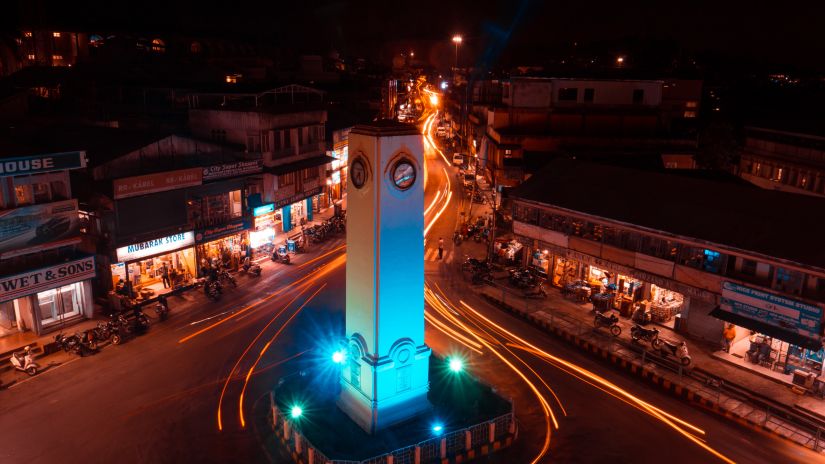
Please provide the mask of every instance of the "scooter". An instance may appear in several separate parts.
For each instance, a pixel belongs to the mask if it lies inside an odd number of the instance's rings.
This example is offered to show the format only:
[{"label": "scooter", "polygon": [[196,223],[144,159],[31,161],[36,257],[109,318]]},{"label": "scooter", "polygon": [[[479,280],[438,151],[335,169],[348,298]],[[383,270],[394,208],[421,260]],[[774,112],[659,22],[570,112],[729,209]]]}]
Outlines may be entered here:
[{"label": "scooter", "polygon": [[594,325],[595,328],[604,327],[608,327],[611,334],[615,337],[619,336],[621,333],[621,328],[618,324],[618,317],[612,313],[608,316],[603,314],[599,312],[595,312]]},{"label": "scooter", "polygon": [[678,359],[681,365],[686,367],[691,364],[691,359],[688,353],[686,342],[682,341],[678,343],[674,343],[667,340],[659,340],[658,347],[660,354],[664,357],[673,356]]},{"label": "scooter", "polygon": [[163,321],[167,319],[169,314],[169,308],[168,304],[167,299],[163,294],[157,298],[157,302],[154,309],[159,319],[159,320]]},{"label": "scooter", "polygon": [[657,348],[659,343],[659,337],[658,339],[659,331],[655,328],[647,329],[635,323],[631,330],[631,337],[633,341],[638,342],[641,340],[644,340],[649,342],[653,348]]},{"label": "scooter", "polygon": [[532,291],[528,291],[524,293],[524,298],[541,299],[547,299],[548,295],[543,285],[544,284],[540,284]]},{"label": "scooter", "polygon": [[249,257],[245,257],[240,269],[240,271],[252,276],[259,277],[261,274],[262,269],[260,265],[251,261]]},{"label": "scooter", "polygon": [[33,355],[29,346],[26,346],[22,352],[13,352],[10,358],[10,361],[14,369],[26,372],[30,376],[36,375],[40,367],[33,359]]}]

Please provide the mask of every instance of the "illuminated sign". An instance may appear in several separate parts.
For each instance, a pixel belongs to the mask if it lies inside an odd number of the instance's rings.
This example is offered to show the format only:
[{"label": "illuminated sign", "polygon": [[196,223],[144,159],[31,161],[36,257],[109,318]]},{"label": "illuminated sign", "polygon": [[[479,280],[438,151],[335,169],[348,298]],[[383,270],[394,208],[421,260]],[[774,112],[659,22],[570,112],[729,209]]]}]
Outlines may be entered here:
[{"label": "illuminated sign", "polygon": [[91,256],[57,265],[7,277],[0,279],[0,302],[12,300],[24,296],[55,288],[95,277],[94,257]]},{"label": "illuminated sign", "polygon": [[211,166],[203,169],[203,181],[209,181],[232,177],[237,177],[262,172],[263,164],[263,160],[254,160],[250,161],[240,161],[233,163]]},{"label": "illuminated sign", "polygon": [[81,168],[86,166],[85,152],[81,151],[58,153],[34,156],[13,158],[6,158],[0,162],[0,176],[11,176],[32,174],[70,169]]},{"label": "illuminated sign", "polygon": [[116,253],[118,262],[125,262],[176,250],[185,247],[190,246],[194,244],[194,231],[190,231],[161,238],[117,248]]},{"label": "illuminated sign", "polygon": [[275,204],[271,203],[266,205],[258,207],[253,209],[253,216],[257,217],[269,213],[274,212],[274,205]]},{"label": "illuminated sign", "polygon": [[811,304],[788,298],[784,296],[726,281],[722,286],[721,308],[729,312],[799,333],[806,336],[813,337],[819,337],[823,309]]}]

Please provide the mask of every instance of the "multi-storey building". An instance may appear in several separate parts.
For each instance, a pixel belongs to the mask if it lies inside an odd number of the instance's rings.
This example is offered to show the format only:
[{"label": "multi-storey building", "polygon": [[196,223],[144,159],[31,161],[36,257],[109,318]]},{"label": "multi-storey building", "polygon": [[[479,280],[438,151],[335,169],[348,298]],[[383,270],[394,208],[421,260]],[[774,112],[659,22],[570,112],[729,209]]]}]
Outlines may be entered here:
[{"label": "multi-storey building", "polygon": [[[478,140],[480,130],[469,131],[467,143],[472,149],[477,149],[479,162],[494,186],[516,186],[535,168],[558,156],[587,157],[594,153],[616,156],[651,155],[660,157],[662,165],[669,167],[694,168],[693,155],[696,149],[695,121],[701,95],[701,81],[673,79],[650,80],[514,77],[501,82],[501,104],[473,105],[469,126],[484,127],[484,136]],[[486,92],[487,98],[498,98],[494,92]]]},{"label": "multi-storey building", "polygon": [[513,231],[528,250],[524,260],[545,275],[552,284],[569,290],[573,287],[590,288],[592,299],[629,317],[639,306],[651,312],[653,321],[674,327],[679,331],[716,343],[721,340],[724,320],[739,326],[738,339],[745,338],[751,330],[786,343],[773,346],[780,355],[773,360],[788,371],[822,355],[825,296],[825,254],[820,242],[825,233],[825,224],[813,211],[825,211],[824,199],[771,191],[740,184],[664,172],[637,171],[619,167],[568,160],[556,160],[513,191]]},{"label": "multi-storey building", "polygon": [[82,147],[63,143],[59,140],[43,140],[37,133],[16,128],[4,130],[0,136],[0,337],[9,336],[26,331],[32,331],[39,335],[93,315],[92,280],[96,277],[94,256],[83,253],[80,248],[82,223],[78,201],[73,195],[70,171],[83,169],[86,165],[86,154]]},{"label": "multi-storey building", "polygon": [[299,224],[312,219],[313,213],[329,205],[329,191],[326,187],[328,166],[335,159],[326,155],[325,128],[327,113],[323,106],[323,92],[298,85],[290,85],[261,92],[197,93],[190,95],[189,123],[193,134],[203,138],[245,145],[247,153],[260,153],[264,172],[260,175],[261,194],[249,202],[257,208],[250,243],[254,246],[265,243],[272,234],[291,231]]},{"label": "multi-storey building", "polygon": [[764,127],[746,127],[744,146],[741,150],[738,174],[744,179],[760,187],[810,195],[825,196],[825,137],[822,132],[810,131],[806,133],[798,129],[794,131],[773,129]]}]

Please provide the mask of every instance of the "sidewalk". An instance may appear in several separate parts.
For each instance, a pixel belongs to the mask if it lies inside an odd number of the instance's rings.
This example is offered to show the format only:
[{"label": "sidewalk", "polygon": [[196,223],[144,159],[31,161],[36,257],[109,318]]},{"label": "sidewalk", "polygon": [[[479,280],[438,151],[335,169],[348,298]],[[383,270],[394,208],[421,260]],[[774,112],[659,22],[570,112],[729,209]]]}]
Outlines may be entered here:
[{"label": "sidewalk", "polygon": [[[671,359],[662,359],[647,344],[641,345],[630,340],[630,329],[634,323],[629,319],[620,317],[621,334],[614,339],[605,329],[594,329],[592,304],[575,302],[565,298],[558,289],[547,287],[548,295],[547,299],[524,299],[522,291],[509,287],[505,279],[494,281],[492,285],[474,286],[475,292],[491,303],[538,326],[547,332],[635,374],[675,395],[750,427],[771,432],[812,449],[825,452],[825,400],[810,396],[801,396],[793,392],[786,384],[763,377],[719,359],[715,354],[719,347],[687,339],[692,363],[690,368],[684,369]],[[481,258],[487,255],[483,244],[466,243],[461,245],[462,253]],[[686,338],[666,327],[654,324],[647,326],[659,328],[660,338],[679,341]],[[464,275],[465,280],[469,286],[469,277]],[[457,276],[461,271],[456,270],[452,274]]]}]

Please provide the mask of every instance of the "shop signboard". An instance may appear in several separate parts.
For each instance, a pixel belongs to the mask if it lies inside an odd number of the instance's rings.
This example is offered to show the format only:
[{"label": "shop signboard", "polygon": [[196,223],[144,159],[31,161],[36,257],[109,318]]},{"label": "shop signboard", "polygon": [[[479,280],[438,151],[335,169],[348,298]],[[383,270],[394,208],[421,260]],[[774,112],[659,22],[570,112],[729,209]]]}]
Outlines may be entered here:
[{"label": "shop signboard", "polygon": [[726,281],[722,286],[722,297],[720,306],[723,310],[785,329],[795,331],[803,335],[811,337],[819,337],[823,311],[821,307],[792,299],[765,291]]},{"label": "shop signboard", "polygon": [[237,219],[225,224],[197,230],[195,234],[195,243],[201,243],[208,242],[222,237],[238,233],[248,228],[246,222],[241,218],[237,218]]},{"label": "shop signboard", "polygon": [[71,152],[64,152],[21,157],[9,158],[4,158],[0,163],[0,177],[27,175],[71,169],[82,168],[86,166],[86,155],[85,151],[73,151]]},{"label": "shop signboard", "polygon": [[253,215],[254,217],[258,217],[266,214],[274,212],[275,207],[273,203],[269,203],[271,204],[264,205],[253,209]]},{"label": "shop signboard", "polygon": [[263,171],[263,160],[259,160],[243,161],[211,166],[203,168],[202,178],[204,182],[233,177],[238,177],[251,174],[259,173]]},{"label": "shop signboard", "polygon": [[203,176],[203,172],[202,168],[191,168],[144,175],[118,179],[114,180],[114,199],[120,199],[143,195],[193,186],[201,185]]},{"label": "shop signboard", "polygon": [[94,278],[96,274],[93,256],[87,257],[49,267],[10,276],[0,277],[0,302],[10,301],[22,297],[88,279]]},{"label": "shop signboard", "polygon": [[67,238],[79,238],[79,220],[77,199],[63,201],[17,208],[0,212],[0,255],[17,255],[64,245]]},{"label": "shop signboard", "polygon": [[118,262],[125,262],[132,261],[180,249],[194,244],[194,231],[188,231],[182,233],[174,234],[169,236],[117,248],[116,253]]},{"label": "shop signboard", "polygon": [[304,199],[321,193],[322,188],[319,186],[310,190],[306,190],[300,193],[278,200],[274,204],[274,208],[280,208],[287,205],[297,202]]}]

